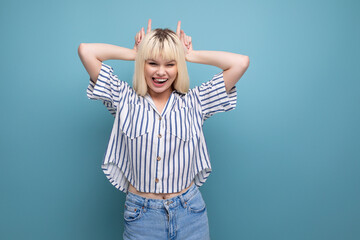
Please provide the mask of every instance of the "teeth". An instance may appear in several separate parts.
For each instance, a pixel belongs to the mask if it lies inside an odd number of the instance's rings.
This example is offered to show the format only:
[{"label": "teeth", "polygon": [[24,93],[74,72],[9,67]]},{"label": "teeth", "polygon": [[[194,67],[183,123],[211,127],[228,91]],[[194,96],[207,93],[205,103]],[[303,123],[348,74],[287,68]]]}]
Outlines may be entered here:
[{"label": "teeth", "polygon": [[156,81],[160,82],[164,82],[168,79],[155,79]]}]

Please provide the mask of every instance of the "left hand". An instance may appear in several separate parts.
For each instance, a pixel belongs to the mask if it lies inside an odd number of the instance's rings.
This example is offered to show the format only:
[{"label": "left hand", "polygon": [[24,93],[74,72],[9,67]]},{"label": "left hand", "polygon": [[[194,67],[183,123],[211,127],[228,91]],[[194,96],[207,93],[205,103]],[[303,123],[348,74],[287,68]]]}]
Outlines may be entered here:
[{"label": "left hand", "polygon": [[[142,27],[140,31],[136,34],[135,39],[134,50],[137,51],[138,47],[138,46],[142,40],[145,36],[145,34],[144,27]],[[151,30],[151,19],[149,19],[148,22],[147,30],[146,34],[148,34]]]},{"label": "left hand", "polygon": [[193,49],[192,44],[192,40],[191,36],[186,35],[184,31],[182,30],[181,29],[181,21],[178,21],[176,33],[177,35],[180,39],[183,44],[184,48],[185,56],[186,56],[191,53]]}]

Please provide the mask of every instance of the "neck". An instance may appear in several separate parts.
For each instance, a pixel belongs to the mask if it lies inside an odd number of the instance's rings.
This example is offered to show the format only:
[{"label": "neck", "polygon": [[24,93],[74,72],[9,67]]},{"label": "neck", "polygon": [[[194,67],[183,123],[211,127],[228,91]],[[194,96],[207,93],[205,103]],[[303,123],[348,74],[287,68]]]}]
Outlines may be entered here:
[{"label": "neck", "polygon": [[153,100],[160,102],[166,102],[169,98],[170,97],[173,90],[171,89],[173,88],[170,88],[165,91],[161,93],[157,93],[153,91],[150,88],[148,91],[149,94]]}]

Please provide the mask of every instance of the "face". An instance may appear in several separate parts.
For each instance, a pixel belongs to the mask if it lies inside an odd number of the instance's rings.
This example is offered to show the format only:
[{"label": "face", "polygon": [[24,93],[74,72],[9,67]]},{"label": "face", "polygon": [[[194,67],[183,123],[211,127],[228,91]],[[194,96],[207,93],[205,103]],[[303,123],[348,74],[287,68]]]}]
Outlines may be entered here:
[{"label": "face", "polygon": [[177,76],[177,66],[175,60],[168,61],[161,58],[154,59],[150,59],[145,61],[145,77],[148,88],[148,93],[149,91],[150,96],[158,96],[163,94],[169,96],[173,90],[172,86]]}]

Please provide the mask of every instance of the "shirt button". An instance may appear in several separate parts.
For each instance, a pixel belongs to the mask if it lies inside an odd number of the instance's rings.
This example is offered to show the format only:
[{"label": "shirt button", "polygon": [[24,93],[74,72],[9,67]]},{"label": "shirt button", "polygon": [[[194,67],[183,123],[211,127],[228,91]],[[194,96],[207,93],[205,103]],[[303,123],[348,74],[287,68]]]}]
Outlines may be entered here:
[{"label": "shirt button", "polygon": [[160,134],[158,134],[158,138],[161,138],[163,136]]},{"label": "shirt button", "polygon": [[160,122],[162,119],[162,117],[160,115],[159,118]]},{"label": "shirt button", "polygon": [[158,183],[159,181],[158,177],[157,179],[156,177],[155,182]]},{"label": "shirt button", "polygon": [[161,159],[160,155],[159,157],[158,155],[157,160],[160,161]]}]

